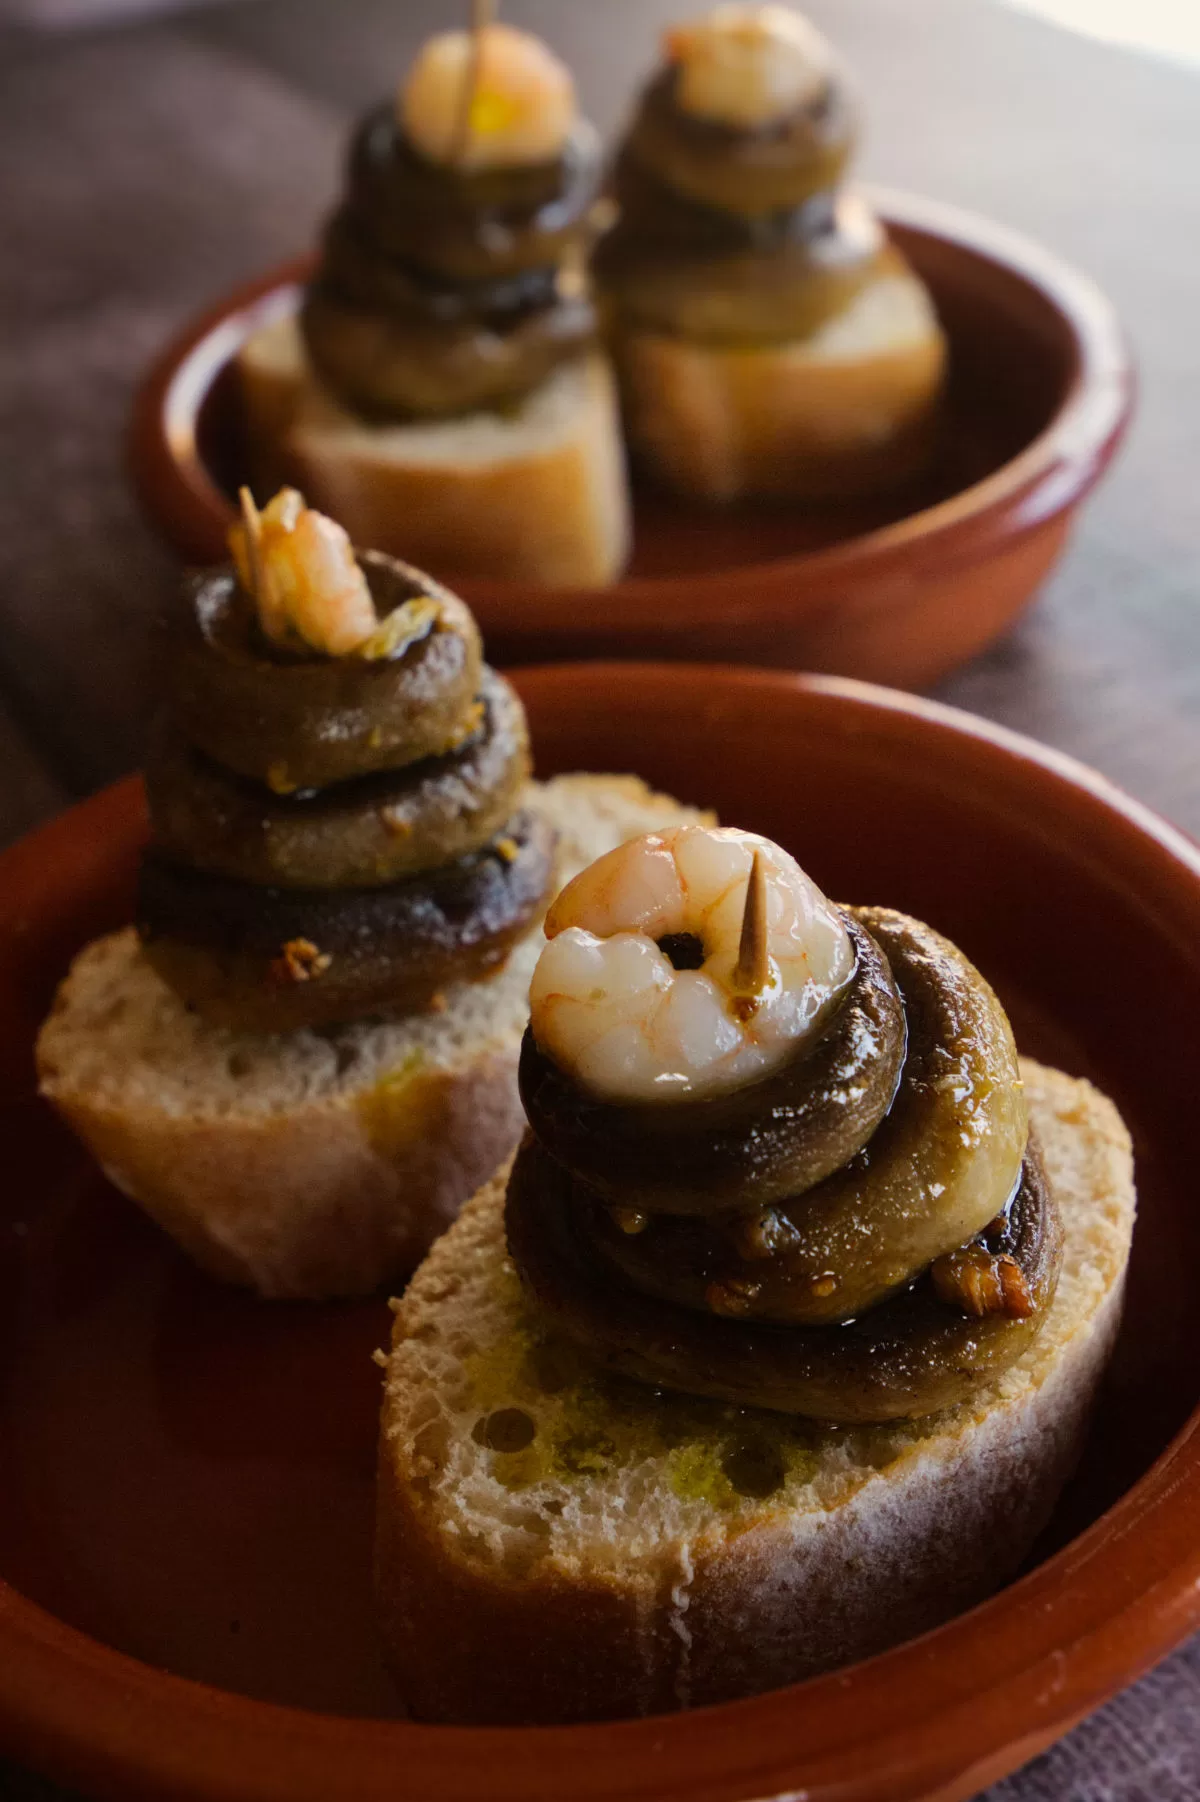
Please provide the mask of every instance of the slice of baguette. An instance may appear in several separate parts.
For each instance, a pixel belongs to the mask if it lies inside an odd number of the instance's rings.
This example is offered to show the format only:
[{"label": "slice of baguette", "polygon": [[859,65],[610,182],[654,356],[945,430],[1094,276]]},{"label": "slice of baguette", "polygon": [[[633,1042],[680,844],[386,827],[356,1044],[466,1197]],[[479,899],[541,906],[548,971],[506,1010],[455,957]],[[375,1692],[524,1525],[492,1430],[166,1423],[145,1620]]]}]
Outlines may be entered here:
[{"label": "slice of baguette", "polygon": [[512,410],[393,425],[367,423],[341,406],[313,376],[294,317],[262,327],[241,350],[239,366],[253,473],[269,482],[287,479],[302,489],[310,503],[338,519],[358,543],[393,552],[447,579],[475,576],[569,587],[607,583],[618,574],[628,555],[630,530],[628,492],[614,383],[607,361],[597,352],[564,364]]},{"label": "slice of baguette", "polygon": [[[76,959],[37,1042],[41,1092],[58,1108],[119,1188],[136,1200],[210,1273],[278,1298],[368,1294],[411,1269],[465,1200],[511,1153],[524,1127],[515,1082],[516,1057],[527,1017],[529,978],[543,941],[535,929],[493,981],[451,988],[443,1012],[319,1033],[249,1034],[208,1025],[189,1012],[144,960],[132,928],[93,943]],[[561,833],[558,874],[562,882],[623,840],[668,823],[712,818],[650,791],[638,779],[582,775],[532,785],[525,802],[543,811]]]},{"label": "slice of baguette", "polygon": [[443,1722],[556,1722],[643,1714],[752,1694],[875,1653],[970,1607],[1014,1574],[1044,1524],[1079,1452],[1095,1390],[1118,1325],[1134,1211],[1130,1139],[1113,1105],[1088,1084],[1026,1061],[1022,1074],[1067,1234],[1064,1270],[1047,1325],[1019,1362],[968,1402],[920,1421],[841,1429],[659,1392],[607,1377],[545,1328],[505,1253],[503,1172],[475,1197],[418,1271],[397,1310],[383,1406],[378,1490],[377,1587],[382,1623],[401,1692],[417,1718]]},{"label": "slice of baguette", "polygon": [[892,488],[916,475],[929,456],[946,355],[945,342],[926,289],[904,266],[877,274],[843,312],[806,340],[770,347],[726,347],[634,329],[617,335],[617,356],[630,449],[647,469],[679,492],[720,503],[751,495],[817,499],[846,498]]}]

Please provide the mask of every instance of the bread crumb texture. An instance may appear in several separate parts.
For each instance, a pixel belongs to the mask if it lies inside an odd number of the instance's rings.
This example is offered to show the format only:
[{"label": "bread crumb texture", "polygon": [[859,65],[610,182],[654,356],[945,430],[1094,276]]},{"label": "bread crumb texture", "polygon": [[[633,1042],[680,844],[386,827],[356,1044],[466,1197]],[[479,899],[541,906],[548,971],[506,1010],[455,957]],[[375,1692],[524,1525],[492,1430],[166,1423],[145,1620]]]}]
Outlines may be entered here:
[{"label": "bread crumb texture", "polygon": [[[411,1268],[465,1200],[510,1153],[524,1125],[514,1078],[518,1050],[527,1019],[529,980],[544,938],[537,928],[518,946],[494,980],[451,986],[437,1013],[282,1034],[249,1033],[207,1024],[184,1006],[143,957],[132,927],[94,942],[76,957],[37,1040],[40,1090],[65,1116],[116,1185],[139,1202],[211,1273],[278,1297],[365,1293]],[[560,830],[558,877],[561,882],[629,836],[666,824],[709,817],[652,791],[636,778],[577,775],[531,785],[522,803],[538,808]]]},{"label": "bread crumb texture", "polygon": [[[379,1583],[390,1644],[414,1709],[430,1718],[557,1719],[652,1710],[748,1693],[878,1650],[967,1607],[1010,1575],[1043,1525],[1076,1456],[1093,1391],[1115,1333],[1134,1210],[1130,1140],[1113,1106],[1088,1084],[1026,1062],[1023,1075],[1068,1239],[1062,1278],[1047,1326],[1019,1363],[964,1404],[917,1422],[842,1428],[658,1392],[605,1374],[540,1320],[505,1252],[502,1173],[477,1196],[422,1266],[398,1308],[384,1403],[381,1449]],[[472,1670],[463,1639],[472,1617],[509,1636],[512,1656],[501,1679]],[[438,1612],[452,1605],[465,1628],[455,1639],[466,1685],[431,1650]],[[527,1666],[520,1666],[524,1632],[531,1634]],[[558,1635],[557,1672],[545,1672]]]}]

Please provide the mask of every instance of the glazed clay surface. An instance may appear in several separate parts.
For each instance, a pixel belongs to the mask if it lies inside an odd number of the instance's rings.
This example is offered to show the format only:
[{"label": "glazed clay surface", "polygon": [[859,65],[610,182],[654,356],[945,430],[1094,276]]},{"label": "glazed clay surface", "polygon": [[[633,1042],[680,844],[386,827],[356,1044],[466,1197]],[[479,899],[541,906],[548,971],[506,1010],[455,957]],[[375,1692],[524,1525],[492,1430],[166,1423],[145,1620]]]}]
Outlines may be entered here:
[{"label": "glazed clay surface", "polygon": [[[269,1308],[207,1283],[113,1193],[32,1096],[31,1037],[70,953],[88,937],[128,917],[135,852],[146,830],[138,785],[109,790],[6,853],[0,883],[0,1081],[8,1150],[0,1462],[15,1477],[0,1490],[0,1743],[26,1761],[109,1795],[211,1802],[324,1802],[352,1785],[365,1802],[394,1798],[397,1768],[424,1794],[515,1802],[636,1802],[659,1796],[723,1802],[802,1792],[819,1802],[959,1802],[1042,1747],[1198,1624],[1200,1487],[1199,1334],[1189,1275],[1200,1249],[1190,1148],[1177,1126],[1191,1104],[1190,1038],[1200,999],[1200,852],[1080,766],[964,715],[851,683],[748,671],[601,664],[521,674],[540,770],[619,765],[636,735],[643,774],[789,845],[833,894],[886,899],[945,930],[995,982],[1026,1051],[1096,1081],[1116,1099],[1136,1135],[1141,1207],[1125,1326],[1086,1460],[1029,1575],[970,1614],[895,1653],[799,1688],[683,1718],[527,1733],[417,1728],[397,1720],[368,1615],[369,1526],[377,1377],[368,1355],[387,1330],[384,1305]],[[1117,991],[1095,977],[1115,968],[1137,973]]]}]

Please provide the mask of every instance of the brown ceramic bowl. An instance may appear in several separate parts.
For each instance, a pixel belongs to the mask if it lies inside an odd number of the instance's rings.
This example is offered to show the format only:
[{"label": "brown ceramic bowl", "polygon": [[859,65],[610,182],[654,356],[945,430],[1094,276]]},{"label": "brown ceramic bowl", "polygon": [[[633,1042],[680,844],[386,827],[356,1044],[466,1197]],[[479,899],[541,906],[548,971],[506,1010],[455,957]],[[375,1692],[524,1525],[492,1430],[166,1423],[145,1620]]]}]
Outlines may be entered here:
[{"label": "brown ceramic bowl", "polygon": [[[705,659],[811,668],[915,687],[931,682],[993,640],[1029,602],[1062,548],[1078,507],[1098,479],[1120,440],[1132,403],[1133,375],[1126,343],[1110,306],[1089,281],[1024,238],[972,214],[914,197],[878,192],[874,197],[897,241],[930,287],[950,339],[952,371],[944,439],[936,465],[919,487],[881,503],[806,512],[787,506],[707,510],[640,489],[635,498],[635,547],[628,575],[608,588],[569,592],[471,580],[457,584],[476,612],[494,661],[603,656]],[[281,310],[294,309],[310,258],[267,274],[229,297],[189,327],[149,374],[135,402],[130,451],[134,482],[151,518],[184,558],[199,563],[221,560],[243,462],[231,360],[248,334]]]},{"label": "brown ceramic bowl", "polygon": [[920,1640],[834,1676],[694,1715],[566,1729],[460,1730],[399,1722],[371,1628],[368,1579],[373,1445],[379,1378],[367,1355],[388,1330],[384,1304],[265,1304],[205,1279],[106,1182],[33,1094],[31,1039],[69,956],[86,938],[127,918],[144,817],[140,787],[131,780],[76,809],[0,858],[0,1089],[6,1180],[0,1191],[0,1749],[99,1795],[156,1802],[393,1802],[398,1795],[462,1802],[734,1802],[802,1795],[812,1802],[956,1802],[1031,1756],[1200,1625],[1200,1314],[1193,1299],[1200,1240],[1191,1139],[1200,994],[1200,850],[1083,767],[1012,734],[935,705],[836,679],[704,667],[608,664],[521,671],[540,769],[627,769],[785,841],[833,894],[908,908],[953,935],[998,985],[1027,1051],[1094,1078],[1118,1101],[1135,1134],[1141,1201],[1126,1320],[1084,1464],[1026,1574],[983,1606]]}]

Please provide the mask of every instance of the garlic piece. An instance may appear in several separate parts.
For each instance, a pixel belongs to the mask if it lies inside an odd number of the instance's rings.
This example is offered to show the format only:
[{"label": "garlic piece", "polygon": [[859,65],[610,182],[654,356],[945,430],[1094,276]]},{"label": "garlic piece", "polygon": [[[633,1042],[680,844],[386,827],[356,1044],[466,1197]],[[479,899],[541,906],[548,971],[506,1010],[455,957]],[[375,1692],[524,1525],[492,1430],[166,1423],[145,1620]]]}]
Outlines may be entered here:
[{"label": "garlic piece", "polygon": [[489,24],[476,33],[457,31],[436,35],[424,44],[402,85],[397,102],[398,119],[411,145],[429,161],[469,171],[530,165],[551,161],[561,153],[578,112],[574,84],[570,72],[539,38],[506,25]]},{"label": "garlic piece", "polygon": [[776,4],[724,4],[694,23],[675,28],[666,35],[664,46],[668,58],[677,65],[676,103],[686,114],[742,129],[759,128],[813,103],[827,87],[837,65],[832,47],[810,22],[787,6]]}]

